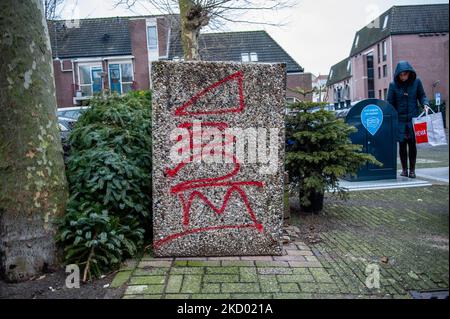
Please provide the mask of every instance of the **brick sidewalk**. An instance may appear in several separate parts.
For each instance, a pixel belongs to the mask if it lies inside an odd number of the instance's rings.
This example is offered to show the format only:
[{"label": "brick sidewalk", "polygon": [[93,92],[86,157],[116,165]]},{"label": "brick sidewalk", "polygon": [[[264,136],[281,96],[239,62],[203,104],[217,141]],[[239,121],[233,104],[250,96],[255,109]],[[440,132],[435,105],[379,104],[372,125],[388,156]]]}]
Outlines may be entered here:
[{"label": "brick sidewalk", "polygon": [[197,299],[215,298],[219,299],[238,298],[312,298],[311,294],[301,292],[311,285],[319,285],[328,291],[332,289],[337,289],[332,280],[309,248],[301,242],[295,241],[284,246],[284,256],[224,257],[192,258],[154,258],[150,256],[144,256],[137,265],[131,265],[120,272],[112,283],[112,287],[121,286],[125,281],[129,283],[123,298],[166,298],[173,299],[177,298],[186,299],[192,298]]},{"label": "brick sidewalk", "polygon": [[[156,258],[146,255],[139,261],[132,261],[116,275],[111,287],[127,286],[123,298],[207,299],[254,298],[409,298],[409,291],[416,290],[448,289],[448,186],[435,186],[426,188],[388,190],[373,192],[353,192],[348,203],[327,198],[324,213],[317,216],[293,216],[292,225],[285,229],[286,240],[283,256],[203,258]],[[369,289],[365,286],[367,265],[375,265],[380,271],[380,289]]]}]

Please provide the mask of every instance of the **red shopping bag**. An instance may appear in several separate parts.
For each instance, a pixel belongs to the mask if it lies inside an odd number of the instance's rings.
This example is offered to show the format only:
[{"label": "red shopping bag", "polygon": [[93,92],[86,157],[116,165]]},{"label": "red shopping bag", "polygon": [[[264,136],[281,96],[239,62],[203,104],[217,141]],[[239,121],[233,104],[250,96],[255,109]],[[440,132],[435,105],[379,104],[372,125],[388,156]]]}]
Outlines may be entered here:
[{"label": "red shopping bag", "polygon": [[418,144],[428,143],[428,137],[427,122],[421,122],[419,123],[414,123],[414,129],[416,141],[417,145]]}]

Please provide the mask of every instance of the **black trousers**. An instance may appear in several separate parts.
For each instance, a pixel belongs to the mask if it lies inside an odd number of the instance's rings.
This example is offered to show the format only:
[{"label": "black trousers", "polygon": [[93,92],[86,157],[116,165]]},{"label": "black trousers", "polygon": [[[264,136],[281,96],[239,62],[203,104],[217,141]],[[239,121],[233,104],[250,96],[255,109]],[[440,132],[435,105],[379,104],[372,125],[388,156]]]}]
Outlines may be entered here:
[{"label": "black trousers", "polygon": [[415,171],[416,162],[417,156],[417,151],[416,142],[414,137],[412,138],[410,137],[403,140],[403,141],[399,143],[399,152],[401,163],[401,165],[404,172],[408,169],[408,158],[409,160],[409,167],[410,171]]}]

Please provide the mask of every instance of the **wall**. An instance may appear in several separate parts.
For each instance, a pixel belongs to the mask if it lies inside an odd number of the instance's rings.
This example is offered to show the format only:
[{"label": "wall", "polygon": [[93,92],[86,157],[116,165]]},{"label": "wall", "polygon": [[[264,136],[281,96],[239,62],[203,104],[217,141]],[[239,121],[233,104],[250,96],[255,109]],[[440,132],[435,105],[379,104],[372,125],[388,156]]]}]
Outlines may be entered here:
[{"label": "wall", "polygon": [[[53,63],[55,84],[56,91],[57,105],[59,107],[68,107],[73,106],[73,102],[72,98],[74,93],[73,86],[73,81],[72,72],[62,72],[60,62],[54,59]],[[64,69],[71,69],[72,65],[70,60],[63,60]]]},{"label": "wall", "polygon": [[146,19],[129,19],[129,29],[130,37],[132,48],[132,54],[134,57],[134,69],[135,89],[148,89],[150,84],[149,79],[148,54],[147,52]]},{"label": "wall", "polygon": [[[422,37],[418,35],[401,35],[393,36],[393,58],[394,62],[393,67],[401,60],[406,60],[410,62],[416,70],[419,78],[422,80],[424,88],[429,99],[434,99],[434,92],[440,92],[442,101],[448,102],[448,71],[449,67],[448,62],[448,46],[449,36],[447,34],[443,35]],[[441,83],[434,90],[432,86],[438,79]]]},{"label": "wall", "polygon": [[[392,60],[391,39],[388,37],[374,44],[356,55],[351,57],[352,77],[351,83],[352,91],[352,101],[357,101],[368,98],[367,70],[366,61],[366,56],[369,52],[373,52],[374,60],[374,80],[375,98],[379,98],[379,90],[382,90],[382,99],[385,99],[384,93],[384,89],[388,89],[389,84],[392,80]],[[386,61],[383,61],[382,56],[383,53],[382,48],[382,42],[386,40],[387,48],[387,57]],[[383,70],[383,65],[387,65],[387,77],[383,77],[383,72],[381,74],[381,78],[378,77],[378,68],[380,67],[381,73]],[[378,52],[377,45],[380,44],[380,61],[378,64]]]}]

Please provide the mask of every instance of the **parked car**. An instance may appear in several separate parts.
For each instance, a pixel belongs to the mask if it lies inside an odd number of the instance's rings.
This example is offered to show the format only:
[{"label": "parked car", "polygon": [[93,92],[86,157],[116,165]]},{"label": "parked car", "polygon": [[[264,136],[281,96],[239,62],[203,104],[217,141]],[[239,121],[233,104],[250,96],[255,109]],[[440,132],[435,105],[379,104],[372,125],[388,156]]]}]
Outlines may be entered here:
[{"label": "parked car", "polygon": [[90,107],[86,106],[79,106],[77,107],[70,107],[58,108],[57,112],[57,116],[60,117],[68,118],[72,119],[77,120],[84,110],[88,109]]}]

